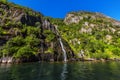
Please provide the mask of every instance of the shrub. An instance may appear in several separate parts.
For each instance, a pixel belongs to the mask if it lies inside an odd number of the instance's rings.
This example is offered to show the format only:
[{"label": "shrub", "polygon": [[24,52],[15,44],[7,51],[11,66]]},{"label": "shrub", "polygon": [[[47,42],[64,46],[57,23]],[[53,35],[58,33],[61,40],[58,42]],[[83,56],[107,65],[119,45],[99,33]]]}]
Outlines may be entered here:
[{"label": "shrub", "polygon": [[55,35],[52,31],[48,30],[45,30],[44,33],[46,37],[45,41],[46,40],[48,42],[50,42],[54,40],[55,39]]},{"label": "shrub", "polygon": [[9,47],[14,46],[22,46],[24,44],[24,40],[23,37],[19,36],[17,36],[13,38],[8,41],[7,44]]},{"label": "shrub", "polygon": [[28,58],[32,56],[33,54],[34,56],[32,49],[31,50],[30,46],[25,46],[23,47],[22,47],[17,51],[18,52],[14,54],[14,57],[17,58]]},{"label": "shrub", "polygon": [[45,52],[46,53],[53,53],[54,52],[52,48],[48,48]]},{"label": "shrub", "polygon": [[33,35],[31,36],[27,36],[25,39],[26,46],[27,45],[34,46],[38,46],[40,44],[40,40]]}]

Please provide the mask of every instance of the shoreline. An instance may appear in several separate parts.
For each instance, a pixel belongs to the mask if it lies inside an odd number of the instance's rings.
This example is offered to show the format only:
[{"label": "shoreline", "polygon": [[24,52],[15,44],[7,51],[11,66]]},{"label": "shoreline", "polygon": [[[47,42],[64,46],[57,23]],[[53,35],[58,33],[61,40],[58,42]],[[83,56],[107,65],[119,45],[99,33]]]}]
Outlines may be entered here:
[{"label": "shoreline", "polygon": [[78,59],[73,58],[66,61],[67,62],[61,61],[53,61],[55,60],[45,61],[34,60],[28,61],[30,60],[26,61],[28,60],[24,61],[23,61],[19,59],[15,59],[11,57],[7,57],[3,58],[0,58],[0,64],[13,64],[26,63],[39,62],[39,63],[44,62],[54,62],[52,63],[57,62],[62,62],[66,63],[69,62],[67,63],[72,62],[101,62],[114,61],[120,61],[120,58],[109,59],[105,59],[101,58],[102,59],[88,58],[76,58]]}]

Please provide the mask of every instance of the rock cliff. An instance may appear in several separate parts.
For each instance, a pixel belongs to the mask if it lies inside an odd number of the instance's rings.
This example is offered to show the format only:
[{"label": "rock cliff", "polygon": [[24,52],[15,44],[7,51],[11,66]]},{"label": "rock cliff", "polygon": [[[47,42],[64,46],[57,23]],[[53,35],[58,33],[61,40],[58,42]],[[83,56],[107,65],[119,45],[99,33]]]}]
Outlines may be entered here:
[{"label": "rock cliff", "polygon": [[0,2],[0,62],[3,63],[11,63],[39,61],[60,61],[91,60],[89,61],[96,60],[120,60],[120,22],[110,17],[100,13],[96,12],[78,11],[80,12],[71,12],[66,15],[65,19],[57,19],[55,18],[47,17],[40,13],[32,10],[28,8],[22,7],[18,5],[11,3],[6,3]]},{"label": "rock cliff", "polygon": [[79,58],[83,57],[85,60],[85,58],[99,59],[103,58],[104,59],[119,59],[120,55],[120,45],[119,47],[120,41],[119,42],[120,38],[120,22],[105,15],[97,12],[90,12],[84,11],[81,11],[77,12],[72,12],[68,13],[63,21],[64,21],[64,24],[60,25],[59,23],[59,29],[63,38],[66,40],[74,52],[77,57]]},{"label": "rock cliff", "polygon": [[[18,5],[11,3],[4,3],[0,2],[0,58],[1,56],[0,62],[5,63],[16,62],[20,62],[39,61],[63,61],[64,59],[64,53],[62,49],[63,46],[66,53],[67,60],[69,60],[74,56],[73,52],[66,41],[63,39],[57,30],[56,26],[52,25],[49,20],[43,18],[45,17],[40,13],[34,11],[28,8],[22,7]],[[59,38],[60,39],[61,39],[63,45],[61,46]]]}]

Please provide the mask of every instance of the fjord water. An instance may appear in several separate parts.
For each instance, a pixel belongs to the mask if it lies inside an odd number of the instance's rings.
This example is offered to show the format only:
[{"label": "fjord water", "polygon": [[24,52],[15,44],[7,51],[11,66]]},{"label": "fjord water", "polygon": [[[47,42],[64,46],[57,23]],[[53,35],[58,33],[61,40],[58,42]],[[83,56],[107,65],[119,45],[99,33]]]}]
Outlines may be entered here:
[{"label": "fjord water", "polygon": [[120,80],[120,62],[80,62],[64,63],[47,63],[43,62],[45,63],[32,63],[16,64],[1,64],[0,67],[0,80]]}]

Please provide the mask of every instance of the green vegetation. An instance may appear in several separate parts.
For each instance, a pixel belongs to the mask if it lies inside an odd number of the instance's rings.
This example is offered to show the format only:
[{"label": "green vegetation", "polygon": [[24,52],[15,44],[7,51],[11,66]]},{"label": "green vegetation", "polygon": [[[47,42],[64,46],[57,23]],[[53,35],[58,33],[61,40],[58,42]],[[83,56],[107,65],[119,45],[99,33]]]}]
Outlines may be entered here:
[{"label": "green vegetation", "polygon": [[[117,21],[105,16],[105,15],[99,13],[85,12],[84,11],[80,12],[73,12],[69,13],[65,19],[61,19],[57,18],[57,19],[49,17],[43,17],[43,15],[30,9],[23,7],[7,2],[7,0],[3,0],[1,3],[4,1],[4,3],[0,5],[0,33],[0,58],[3,57],[12,57],[16,59],[28,59],[32,57],[40,58],[38,59],[41,60],[48,60],[52,57],[56,60],[61,60],[63,56],[62,53],[61,46],[58,39],[60,36],[67,54],[68,59],[72,58],[75,54],[74,58],[81,58],[81,53],[83,58],[108,59],[120,58],[120,26],[115,24],[120,23],[120,22]],[[44,22],[45,19],[50,22],[52,23],[48,26],[47,22]],[[59,27],[58,28],[60,35],[57,32],[55,27]]]},{"label": "green vegetation", "polygon": [[1,0],[1,2],[6,3],[9,1],[7,0]]},{"label": "green vegetation", "polygon": [[0,8],[0,27],[0,58],[5,57],[11,57],[17,59],[27,59],[27,60],[31,58],[36,57],[38,59],[40,54],[49,53],[49,54],[54,53],[54,50],[52,46],[51,48],[52,43],[51,42],[55,41],[56,36],[55,32],[54,34],[51,30],[46,29],[42,29],[43,26],[41,25],[44,24],[40,21],[43,20],[43,15],[40,13],[34,11],[28,8],[24,7],[11,3],[6,3],[7,0],[4,0],[0,2],[1,3]]},{"label": "green vegetation", "polygon": [[[95,13],[89,12],[91,13],[85,12],[81,12],[75,13],[77,12],[73,12],[69,14],[74,14],[74,16],[79,16],[79,15],[83,17],[78,23],[72,23],[68,25],[67,25],[63,23],[61,25],[61,22],[56,24],[56,25],[58,24],[59,31],[62,36],[68,43],[74,52],[75,54],[78,58],[80,57],[79,54],[81,54],[81,50],[85,51],[84,52],[84,57],[94,58],[101,59],[101,58],[106,59],[120,58],[120,45],[119,47],[120,42],[119,40],[120,35],[116,32],[119,32],[120,28],[115,25],[111,23],[112,19],[108,18],[101,14]],[[74,18],[73,16],[69,18],[68,17],[68,21],[70,21],[70,19]],[[57,22],[52,20],[53,24],[55,22]],[[95,18],[94,15],[97,15]]]},{"label": "green vegetation", "polygon": [[65,19],[58,18],[46,17],[43,18],[49,20],[50,20],[51,23],[57,25],[64,25],[66,23],[63,23],[63,20]]},{"label": "green vegetation", "polygon": [[17,51],[18,52],[14,54],[14,57],[17,58],[28,58],[34,55],[34,53],[33,49],[30,48],[30,46],[22,46],[24,47],[19,47],[21,48]]},{"label": "green vegetation", "polygon": [[49,49],[44,52],[46,53],[53,53],[54,52],[52,48],[47,48]]},{"label": "green vegetation", "polygon": [[[6,42],[8,43],[6,43],[1,51],[2,52],[4,56],[13,56],[18,58],[19,57],[23,57],[21,56],[28,57],[30,57],[28,56],[34,54],[32,53],[36,54],[39,52],[37,52],[39,48],[38,44],[39,46],[40,42],[40,39],[39,39],[35,36],[40,34],[37,34],[40,32],[38,31],[38,33],[34,33],[36,30],[41,30],[37,28],[35,30],[35,26],[34,29],[30,29],[33,27],[30,28],[26,26],[27,28],[27,30],[25,30],[25,33],[23,29],[21,29],[22,34],[25,35],[26,33],[26,36],[24,37],[21,35],[20,37],[19,35],[15,37],[14,37],[11,39]],[[33,32],[33,33],[29,33],[29,32]],[[28,51],[32,51],[33,52],[31,52]],[[30,52],[29,53],[28,53],[26,52]],[[23,55],[24,54],[26,55]]]},{"label": "green vegetation", "polygon": [[48,30],[44,30],[44,35],[45,33],[46,39],[45,38],[46,42],[51,42],[55,39],[55,35],[52,31]]}]

